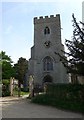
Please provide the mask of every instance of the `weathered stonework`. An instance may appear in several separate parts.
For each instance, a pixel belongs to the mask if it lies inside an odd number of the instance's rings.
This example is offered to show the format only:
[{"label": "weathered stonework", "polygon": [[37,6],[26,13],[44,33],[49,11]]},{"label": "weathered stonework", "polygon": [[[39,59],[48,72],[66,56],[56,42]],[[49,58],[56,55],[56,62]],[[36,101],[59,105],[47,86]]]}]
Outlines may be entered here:
[{"label": "weathered stonework", "polygon": [[[29,60],[29,75],[33,75],[34,79],[34,83],[37,83],[41,85],[42,85],[44,81],[45,83],[45,79],[48,80],[50,75],[51,82],[56,83],[68,83],[68,79],[65,67],[64,66],[61,62],[59,56],[54,53],[55,52],[60,53],[61,56],[63,54],[61,50],[64,50],[64,47],[62,43],[61,42],[61,29],[60,16],[58,13],[56,16],[50,15],[50,17],[46,16],[43,18],[42,16],[38,18],[36,16],[34,19],[34,45],[31,49],[31,58]],[[43,66],[44,62],[43,64],[44,57],[45,59],[47,55],[48,56],[52,59],[53,69],[51,70],[44,70]],[[46,29],[46,25],[48,29],[49,27],[49,33],[47,34],[44,33],[45,27]],[[47,31],[47,30],[45,31],[46,33]]]}]

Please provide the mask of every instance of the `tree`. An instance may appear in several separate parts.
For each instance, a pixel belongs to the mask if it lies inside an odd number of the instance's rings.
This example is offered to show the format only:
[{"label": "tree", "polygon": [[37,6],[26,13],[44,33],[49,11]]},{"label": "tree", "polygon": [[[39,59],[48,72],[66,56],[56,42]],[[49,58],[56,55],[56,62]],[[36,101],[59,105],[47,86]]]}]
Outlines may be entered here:
[{"label": "tree", "polygon": [[28,61],[24,58],[20,57],[22,58],[19,58],[18,62],[14,65],[14,68],[16,72],[16,77],[18,80],[18,85],[19,91],[18,96],[20,96],[21,87],[21,83],[22,85],[24,81],[24,77],[28,68]]},{"label": "tree", "polygon": [[[74,14],[72,14],[73,22],[72,20],[74,29],[73,32],[73,36],[72,40],[66,40],[65,43],[67,47],[69,52],[67,52],[61,51],[64,52],[68,59],[66,59],[63,55],[62,57],[59,53],[55,53],[57,52],[54,53],[59,55],[62,62],[67,69],[68,72],[70,73],[77,74],[83,76],[84,76],[84,23],[80,22],[81,23],[77,23],[76,18],[75,19]],[[79,26],[82,25],[81,27]]]},{"label": "tree", "polygon": [[10,77],[14,77],[14,71],[12,63],[13,63],[10,57],[11,56],[5,55],[7,54],[3,51],[1,51],[0,56],[0,68],[2,68],[2,79],[10,79]]}]

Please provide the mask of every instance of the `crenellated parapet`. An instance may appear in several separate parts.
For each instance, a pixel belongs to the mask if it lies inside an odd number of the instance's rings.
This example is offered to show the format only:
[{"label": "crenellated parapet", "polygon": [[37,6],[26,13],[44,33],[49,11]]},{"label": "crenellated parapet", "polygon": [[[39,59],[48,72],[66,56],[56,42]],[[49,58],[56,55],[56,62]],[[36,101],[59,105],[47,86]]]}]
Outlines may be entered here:
[{"label": "crenellated parapet", "polygon": [[60,21],[60,14],[56,14],[56,16],[52,15],[48,16],[43,16],[45,17],[41,16],[38,18],[39,17],[34,17],[34,24],[38,24],[44,22],[55,22],[53,21],[57,22],[55,21]]}]

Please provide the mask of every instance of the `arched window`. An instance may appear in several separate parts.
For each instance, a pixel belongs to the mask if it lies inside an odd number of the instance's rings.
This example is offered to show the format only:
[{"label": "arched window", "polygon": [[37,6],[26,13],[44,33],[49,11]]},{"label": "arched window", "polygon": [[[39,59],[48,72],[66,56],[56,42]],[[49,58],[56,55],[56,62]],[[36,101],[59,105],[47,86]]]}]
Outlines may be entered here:
[{"label": "arched window", "polygon": [[53,61],[51,57],[48,56],[44,58],[43,63],[43,69],[44,71],[48,71],[53,70]]},{"label": "arched window", "polygon": [[50,34],[50,30],[49,27],[45,27],[44,32],[44,34]]}]

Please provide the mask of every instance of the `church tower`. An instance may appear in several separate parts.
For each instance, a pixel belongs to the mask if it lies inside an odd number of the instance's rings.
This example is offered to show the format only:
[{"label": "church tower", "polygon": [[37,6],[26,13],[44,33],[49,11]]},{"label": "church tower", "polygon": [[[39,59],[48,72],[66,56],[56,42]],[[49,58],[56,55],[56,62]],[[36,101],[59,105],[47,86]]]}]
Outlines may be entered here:
[{"label": "church tower", "polygon": [[60,16],[58,13],[56,16],[52,15],[49,16],[51,17],[46,16],[43,18],[42,16],[38,18],[36,16],[34,19],[34,45],[31,49],[31,58],[29,60],[29,75],[32,75],[34,78],[34,83],[41,85],[46,82],[59,83],[68,83],[68,81],[66,69],[60,60],[59,56],[55,54],[55,52],[60,53],[58,54],[63,55],[62,50],[64,50],[64,47],[62,43],[61,42],[61,29]]}]

